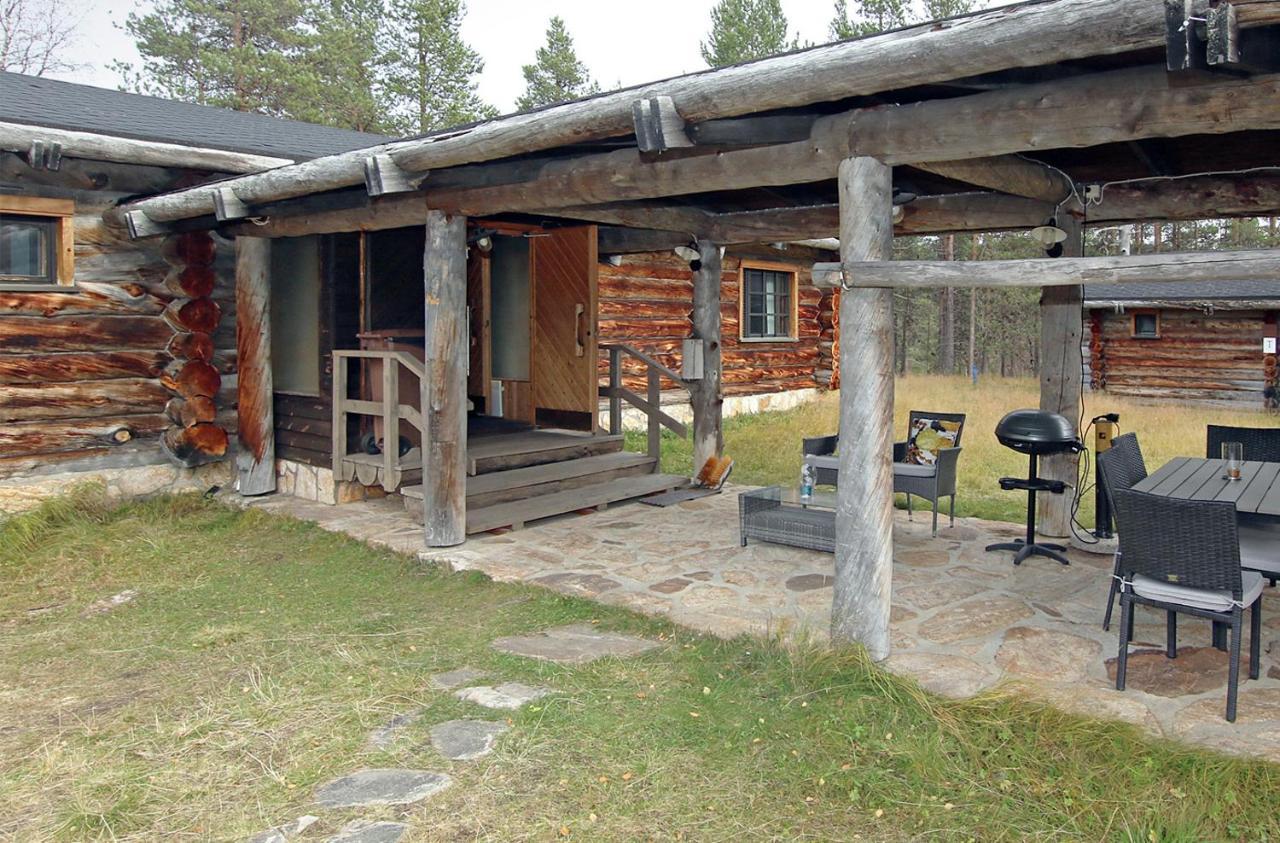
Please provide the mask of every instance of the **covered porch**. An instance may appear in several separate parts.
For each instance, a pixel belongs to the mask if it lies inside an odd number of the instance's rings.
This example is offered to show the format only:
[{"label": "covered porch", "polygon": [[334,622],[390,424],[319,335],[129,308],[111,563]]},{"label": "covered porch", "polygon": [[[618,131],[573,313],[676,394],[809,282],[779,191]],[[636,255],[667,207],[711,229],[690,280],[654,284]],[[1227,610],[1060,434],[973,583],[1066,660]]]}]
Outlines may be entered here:
[{"label": "covered porch", "polygon": [[[884,666],[944,696],[964,697],[990,690],[1019,693],[1079,713],[1132,723],[1152,734],[1280,762],[1280,599],[1269,589],[1264,610],[1262,678],[1242,683],[1239,716],[1234,725],[1221,719],[1227,668],[1226,654],[1211,648],[1209,623],[1183,625],[1178,660],[1164,658],[1164,615],[1145,609],[1138,614],[1128,690],[1114,690],[1115,633],[1100,629],[1112,569],[1110,557],[1071,551],[1072,565],[1009,565],[1007,554],[984,552],[985,544],[1018,535],[1019,525],[965,518],[931,538],[928,519],[907,520],[904,510],[894,515],[894,588],[890,624],[893,652]],[[725,638],[742,634],[825,641],[830,629],[834,559],[830,554],[756,542],[740,547],[736,495],[747,487],[729,487],[723,494],[667,508],[632,506],[545,521],[520,531],[473,536],[464,547],[433,551],[424,545],[421,526],[393,502],[378,499],[335,508],[283,496],[256,499],[254,507],[315,521],[322,527],[460,569],[480,571],[498,580],[526,582],[663,617]]]}]

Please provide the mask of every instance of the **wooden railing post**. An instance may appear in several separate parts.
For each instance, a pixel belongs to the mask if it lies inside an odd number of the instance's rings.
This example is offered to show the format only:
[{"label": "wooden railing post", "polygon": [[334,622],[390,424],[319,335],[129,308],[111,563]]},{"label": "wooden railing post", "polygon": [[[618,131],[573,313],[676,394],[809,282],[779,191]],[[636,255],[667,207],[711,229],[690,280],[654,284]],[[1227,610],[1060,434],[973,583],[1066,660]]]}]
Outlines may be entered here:
[{"label": "wooden railing post", "polygon": [[[888,658],[890,647],[889,619],[893,553],[892,431],[894,394],[892,290],[854,286],[841,294],[840,317],[841,329],[839,467],[831,636],[833,643],[859,642],[876,662]],[[838,168],[841,261],[891,260],[893,243],[891,168],[875,158],[861,157],[843,160]]]},{"label": "wooden railing post", "polygon": [[[648,417],[648,450],[649,456],[656,459],[660,458],[661,453],[660,432],[660,421],[656,412],[649,412]],[[647,369],[647,400],[653,408],[659,408],[661,402],[660,373],[651,367]]]},{"label": "wooden railing post", "polygon": [[332,386],[332,405],[331,434],[332,468],[336,482],[342,479],[343,459],[346,455],[346,417],[345,404],[348,386],[348,358],[335,350],[332,354],[333,367]]},{"label": "wooden railing post", "polygon": [[382,410],[383,432],[382,452],[383,460],[383,488],[389,492],[394,491],[399,485],[400,474],[399,465],[399,377],[398,362],[393,355],[382,356]]},{"label": "wooden railing post", "polygon": [[622,416],[621,399],[617,391],[622,385],[621,368],[622,349],[613,345],[609,350],[609,382],[610,386],[609,405],[609,414],[610,434],[617,435],[622,432]]}]

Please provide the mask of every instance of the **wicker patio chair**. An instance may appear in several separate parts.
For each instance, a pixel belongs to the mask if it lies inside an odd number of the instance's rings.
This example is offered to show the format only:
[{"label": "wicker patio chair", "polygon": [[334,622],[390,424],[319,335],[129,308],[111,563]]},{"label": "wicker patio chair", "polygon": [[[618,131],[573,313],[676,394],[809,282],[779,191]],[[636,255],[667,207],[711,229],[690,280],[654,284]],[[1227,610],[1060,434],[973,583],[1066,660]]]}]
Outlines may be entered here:
[{"label": "wicker patio chair", "polygon": [[[1239,522],[1242,566],[1247,569],[1259,571],[1274,587],[1280,577],[1280,526],[1275,520],[1241,515]],[[1242,442],[1245,459],[1280,463],[1280,428],[1253,428],[1213,425],[1208,425],[1206,456],[1211,459],[1220,459],[1223,442]]]},{"label": "wicker patio chair", "polygon": [[[944,497],[949,498],[949,523],[954,527],[954,517],[958,459],[962,450],[960,446],[966,414],[910,411],[908,430],[912,430],[919,419],[934,419],[958,424],[954,447],[939,450],[936,464],[927,466],[905,463],[908,441],[894,443],[893,459],[894,493],[906,493],[909,519],[913,517],[912,496],[918,496],[931,502],[933,509],[932,534],[936,537],[939,500]],[[838,434],[802,439],[802,450],[804,461],[814,471],[815,483],[822,485],[838,485]]]},{"label": "wicker patio chair", "polygon": [[[1114,438],[1110,449],[1098,455],[1098,468],[1103,487],[1113,512],[1115,508],[1115,491],[1129,489],[1148,476],[1136,433],[1128,433]],[[1117,554],[1102,630],[1109,630],[1113,610],[1119,589],[1119,559]]]},{"label": "wicker patio chair", "polygon": [[1140,603],[1167,612],[1167,657],[1176,658],[1176,620],[1178,612],[1202,617],[1230,628],[1230,641],[1226,721],[1233,722],[1236,716],[1243,611],[1251,607],[1249,679],[1259,677],[1262,577],[1258,573],[1241,569],[1235,505],[1228,502],[1177,499],[1130,490],[1114,491],[1120,545],[1119,566],[1121,616],[1116,684],[1117,691],[1125,689],[1128,648],[1133,636],[1134,606]]}]

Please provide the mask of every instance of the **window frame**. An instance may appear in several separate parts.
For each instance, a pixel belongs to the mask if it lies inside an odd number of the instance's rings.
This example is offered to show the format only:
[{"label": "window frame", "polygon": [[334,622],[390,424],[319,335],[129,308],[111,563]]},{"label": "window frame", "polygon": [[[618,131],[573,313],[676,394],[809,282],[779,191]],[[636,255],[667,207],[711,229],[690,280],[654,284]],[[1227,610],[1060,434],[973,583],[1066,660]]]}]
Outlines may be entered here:
[{"label": "window frame", "polygon": [[[1132,339],[1147,340],[1157,340],[1161,338],[1161,316],[1159,310],[1151,309],[1142,309],[1132,311],[1130,315],[1130,335]],[[1141,316],[1149,316],[1154,318],[1155,325],[1153,333],[1140,332],[1138,329],[1138,318]]]},{"label": "window frame", "polygon": [[[794,343],[799,341],[799,272],[794,265],[777,262],[750,260],[742,260],[740,264],[738,274],[738,313],[739,321],[738,340],[743,343]],[[747,273],[751,270],[780,273],[790,276],[790,311],[787,335],[769,336],[754,336],[749,333],[747,310],[748,293],[747,284]]]},{"label": "window frame", "polygon": [[0,194],[0,214],[9,214],[18,216],[47,218],[55,222],[53,253],[54,265],[53,282],[31,282],[0,278],[0,291],[25,292],[66,290],[74,286],[74,220],[75,204],[73,200],[8,194]]}]

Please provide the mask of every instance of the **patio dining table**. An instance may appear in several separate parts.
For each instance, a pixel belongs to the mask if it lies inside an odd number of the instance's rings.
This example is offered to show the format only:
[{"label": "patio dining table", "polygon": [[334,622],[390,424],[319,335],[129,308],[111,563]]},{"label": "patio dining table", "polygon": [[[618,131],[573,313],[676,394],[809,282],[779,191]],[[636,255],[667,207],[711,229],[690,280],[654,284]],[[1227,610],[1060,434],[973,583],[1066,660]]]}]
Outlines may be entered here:
[{"label": "patio dining table", "polygon": [[1218,459],[1179,457],[1171,460],[1146,478],[1134,485],[1134,490],[1170,497],[1192,500],[1233,502],[1239,513],[1280,518],[1280,462],[1245,461],[1242,465],[1240,480],[1227,479],[1225,461]]}]

